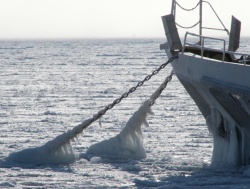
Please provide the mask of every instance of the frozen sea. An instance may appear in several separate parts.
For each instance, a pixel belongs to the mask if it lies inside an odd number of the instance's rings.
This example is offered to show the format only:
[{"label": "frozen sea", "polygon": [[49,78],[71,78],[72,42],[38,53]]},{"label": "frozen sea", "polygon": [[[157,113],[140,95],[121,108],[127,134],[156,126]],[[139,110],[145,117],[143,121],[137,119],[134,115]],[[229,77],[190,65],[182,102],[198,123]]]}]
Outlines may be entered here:
[{"label": "frozen sea", "polygon": [[[103,108],[150,74],[168,59],[164,52],[159,50],[159,45],[165,42],[165,39],[88,39],[84,40],[0,41],[0,132],[0,159],[6,158],[9,154],[27,148],[40,146],[59,135],[71,129],[86,119],[91,117]],[[233,169],[210,169],[209,166],[213,148],[213,139],[199,110],[175,76],[152,107],[155,115],[148,117],[149,127],[143,127],[144,146],[148,157],[142,160],[96,157],[90,161],[80,158],[75,163],[68,165],[31,165],[13,164],[0,166],[0,188],[167,188],[171,189],[216,188],[250,188],[250,167],[246,166]],[[76,155],[82,157],[90,145],[114,136],[119,133],[130,117],[140,106],[152,94],[171,71],[171,66],[169,65],[164,69],[106,113],[102,118],[102,126],[95,122],[85,130],[82,136],[72,144]],[[245,39],[242,48],[249,44],[249,40]]]}]

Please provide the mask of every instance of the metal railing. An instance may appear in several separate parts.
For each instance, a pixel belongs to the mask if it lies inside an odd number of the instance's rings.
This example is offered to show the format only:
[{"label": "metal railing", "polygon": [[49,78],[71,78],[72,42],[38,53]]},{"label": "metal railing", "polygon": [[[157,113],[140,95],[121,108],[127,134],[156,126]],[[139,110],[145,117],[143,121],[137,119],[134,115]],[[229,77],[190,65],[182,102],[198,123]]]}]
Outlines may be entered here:
[{"label": "metal railing", "polygon": [[[220,61],[224,62],[225,60],[225,56],[227,53],[233,56],[233,57],[238,56],[242,57],[236,61],[239,63],[243,63],[245,65],[248,60],[249,62],[249,54],[238,53],[230,51],[226,51],[226,41],[223,39],[216,38],[203,36],[196,34],[188,32],[186,32],[184,40],[184,46],[182,52],[183,54],[185,51],[185,47],[190,46],[188,47],[193,47],[197,48],[201,50],[201,58],[205,57],[204,56],[204,51],[207,50],[209,51],[210,50],[222,53],[222,60]],[[205,46],[205,40],[209,40],[218,41],[222,42],[223,44],[221,49],[219,49],[208,47]],[[187,42],[187,39],[188,35],[199,38],[199,42],[197,43],[193,43]]]}]

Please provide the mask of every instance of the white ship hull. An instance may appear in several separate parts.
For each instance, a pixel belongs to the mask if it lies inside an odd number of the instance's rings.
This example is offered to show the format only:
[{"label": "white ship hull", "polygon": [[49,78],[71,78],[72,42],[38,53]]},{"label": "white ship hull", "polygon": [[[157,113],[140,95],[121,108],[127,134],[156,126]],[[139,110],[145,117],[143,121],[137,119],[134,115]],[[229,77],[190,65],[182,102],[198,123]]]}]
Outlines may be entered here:
[{"label": "white ship hull", "polygon": [[179,54],[177,59],[172,62],[172,66],[176,75],[199,108],[207,122],[208,128],[214,136],[214,146],[212,160],[212,166],[216,167],[221,166],[232,166],[245,165],[249,164],[250,156],[250,84],[249,80],[250,66],[241,64],[236,64],[227,62],[223,62],[199,57],[201,56],[189,53]]},{"label": "white ship hull", "polygon": [[[240,23],[237,19],[233,17],[230,38],[229,51],[225,50],[225,40],[221,39],[216,39],[223,43],[222,50],[211,49],[210,47],[205,47],[204,42],[207,39],[215,39],[199,35],[187,33],[182,44],[175,24],[174,16],[171,14],[162,17],[168,43],[162,44],[160,48],[165,50],[169,58],[173,56],[179,56],[171,63],[175,74],[192,98],[202,113],[206,121],[209,130],[213,135],[214,142],[213,153],[211,162],[211,166],[216,167],[232,167],[250,164],[250,75],[249,55],[234,52],[238,47]],[[190,43],[186,42],[188,34],[199,38],[199,43]],[[234,58],[240,55],[241,59]]]}]

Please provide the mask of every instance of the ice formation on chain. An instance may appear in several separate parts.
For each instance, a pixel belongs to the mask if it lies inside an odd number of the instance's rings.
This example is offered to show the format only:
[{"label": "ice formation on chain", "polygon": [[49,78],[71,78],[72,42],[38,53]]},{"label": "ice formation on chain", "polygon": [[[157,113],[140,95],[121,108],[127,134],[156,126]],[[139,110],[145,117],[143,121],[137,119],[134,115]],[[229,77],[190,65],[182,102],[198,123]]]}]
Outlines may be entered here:
[{"label": "ice formation on chain", "polygon": [[152,101],[148,100],[143,103],[143,104],[130,118],[120,133],[113,137],[107,140],[102,141],[98,143],[94,144],[87,149],[86,155],[90,157],[93,156],[106,156],[119,157],[132,158],[141,159],[146,158],[146,153],[143,144],[143,139],[141,127],[143,124],[147,126],[149,126],[149,125],[146,119],[147,115],[149,114],[153,115],[154,114],[151,109],[150,102]]},{"label": "ice formation on chain", "polygon": [[[11,162],[25,164],[32,164],[36,165],[47,164],[70,164],[75,162],[77,158],[74,152],[70,142],[80,134],[84,128],[92,122],[92,118],[85,121],[81,124],[75,127],[71,130],[58,136],[52,140],[48,142],[42,146],[38,147],[25,149],[21,151],[10,154],[5,160],[5,162]],[[145,158],[146,156],[145,150],[143,146],[142,137],[141,125],[144,124],[148,126],[148,123],[146,119],[147,114],[153,114],[150,107],[150,100],[147,100],[134,114],[123,129],[120,134],[110,139],[94,145],[90,147],[87,153],[92,154],[97,154],[101,155],[103,154],[114,155],[133,156],[139,158]]]},{"label": "ice formation on chain", "polygon": [[5,162],[11,162],[25,164],[32,164],[36,165],[47,164],[70,164],[75,162],[77,158],[75,154],[71,145],[71,141],[78,137],[85,128],[91,123],[93,119],[91,118],[86,120],[71,130],[60,135],[53,139],[54,140],[49,141],[42,146],[38,147],[25,149],[18,152],[15,152],[9,155],[5,160]]},{"label": "ice formation on chain", "polygon": [[32,164],[36,165],[47,164],[68,164],[72,163],[76,161],[76,157],[72,148],[70,141],[65,141],[66,138],[67,140],[67,133],[58,136],[54,139],[48,142],[44,145],[39,147],[25,149],[21,151],[10,154],[5,160],[7,162],[26,164]]}]

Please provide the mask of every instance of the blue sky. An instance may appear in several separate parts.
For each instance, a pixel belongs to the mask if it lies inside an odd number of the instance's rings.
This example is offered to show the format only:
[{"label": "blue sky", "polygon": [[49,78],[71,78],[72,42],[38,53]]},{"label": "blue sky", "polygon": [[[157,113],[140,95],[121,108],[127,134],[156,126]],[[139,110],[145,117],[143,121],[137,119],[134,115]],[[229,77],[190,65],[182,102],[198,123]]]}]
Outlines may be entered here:
[{"label": "blue sky", "polygon": [[[169,13],[171,6],[171,0],[0,0],[0,39],[21,38],[94,38],[127,37],[164,37],[164,31],[162,25],[161,16]],[[250,36],[250,27],[248,19],[250,16],[249,10],[250,0],[244,0],[232,1],[226,0],[208,0],[214,7],[228,29],[230,30],[231,14],[233,14],[242,21],[242,35],[246,36]],[[186,26],[193,25],[198,19],[198,11],[192,13],[183,11],[178,13],[177,18],[179,23]],[[214,16],[209,16],[205,13],[204,20],[207,26],[216,26],[220,27],[219,23]],[[178,0],[178,2],[187,8],[191,8],[197,4],[198,0]],[[208,6],[204,4],[204,12],[212,13]],[[213,35],[225,35],[221,32],[212,32]],[[181,35],[183,33],[179,30]]]}]

